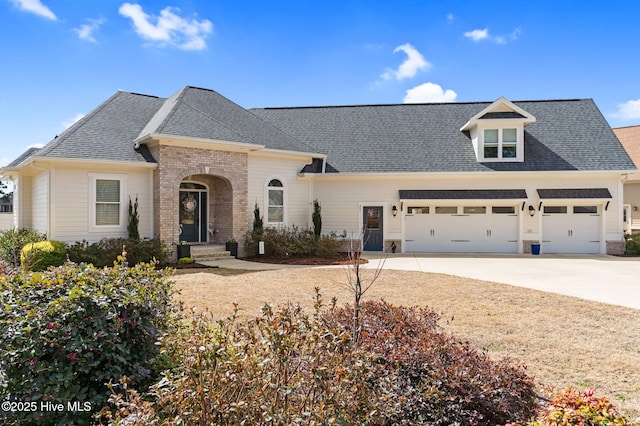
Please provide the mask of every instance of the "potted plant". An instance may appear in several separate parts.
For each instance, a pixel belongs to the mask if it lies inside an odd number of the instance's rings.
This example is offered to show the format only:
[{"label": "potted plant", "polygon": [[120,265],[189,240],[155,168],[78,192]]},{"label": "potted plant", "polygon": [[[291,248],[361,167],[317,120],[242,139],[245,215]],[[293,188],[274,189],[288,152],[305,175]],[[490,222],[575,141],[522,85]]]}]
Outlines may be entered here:
[{"label": "potted plant", "polygon": [[178,259],[183,258],[189,258],[191,257],[190,250],[190,245],[185,241],[180,241],[178,245],[177,246],[177,253],[178,253],[177,257]]},{"label": "potted plant", "polygon": [[233,257],[237,258],[238,256],[238,243],[235,239],[231,238],[226,242],[225,247],[226,251],[229,251]]}]

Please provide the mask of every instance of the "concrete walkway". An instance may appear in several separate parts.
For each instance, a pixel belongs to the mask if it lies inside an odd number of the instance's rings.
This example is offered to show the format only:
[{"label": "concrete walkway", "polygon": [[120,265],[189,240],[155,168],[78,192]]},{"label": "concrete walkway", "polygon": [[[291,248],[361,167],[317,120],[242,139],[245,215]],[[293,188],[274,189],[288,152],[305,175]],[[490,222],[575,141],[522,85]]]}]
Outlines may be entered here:
[{"label": "concrete walkway", "polygon": [[[386,257],[384,268],[389,269],[441,273],[507,284],[577,297],[617,305],[640,309],[640,258],[628,258],[599,255],[539,255],[459,254],[391,254]],[[311,266],[272,264],[231,259],[213,262],[202,262],[207,265],[224,268],[254,270],[269,270],[291,268],[307,268]],[[370,261],[365,267],[374,268],[378,266],[382,255],[368,253],[363,256]]]},{"label": "concrete walkway", "polygon": [[[525,255],[441,254],[397,254],[386,257],[384,269],[390,269],[442,273],[507,284],[577,297],[617,305],[640,309],[640,258],[628,258],[599,255],[543,255],[537,256]],[[374,268],[379,264],[380,255],[367,254],[366,258],[370,261],[367,267]]]}]

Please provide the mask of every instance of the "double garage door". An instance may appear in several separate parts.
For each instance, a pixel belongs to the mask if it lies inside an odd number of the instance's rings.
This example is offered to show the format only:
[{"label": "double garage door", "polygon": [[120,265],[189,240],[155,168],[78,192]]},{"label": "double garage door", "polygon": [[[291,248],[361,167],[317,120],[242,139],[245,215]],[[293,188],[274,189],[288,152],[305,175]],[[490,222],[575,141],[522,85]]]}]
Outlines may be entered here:
[{"label": "double garage door", "polygon": [[515,206],[484,206],[474,205],[452,206],[408,206],[405,218],[405,252],[475,252],[516,253],[518,249],[518,211]]}]

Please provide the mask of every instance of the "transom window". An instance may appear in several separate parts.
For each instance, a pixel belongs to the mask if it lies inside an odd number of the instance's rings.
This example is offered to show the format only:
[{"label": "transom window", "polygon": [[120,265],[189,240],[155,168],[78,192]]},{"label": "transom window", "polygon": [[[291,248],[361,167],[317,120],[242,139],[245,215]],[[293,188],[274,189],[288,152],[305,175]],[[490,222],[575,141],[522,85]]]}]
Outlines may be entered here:
[{"label": "transom window", "polygon": [[509,159],[517,157],[518,133],[517,128],[503,128],[499,129],[484,129],[484,137],[483,154],[485,159]]},{"label": "transom window", "polygon": [[284,223],[284,188],[282,182],[277,179],[271,179],[268,184],[268,208],[267,217],[269,223]]}]

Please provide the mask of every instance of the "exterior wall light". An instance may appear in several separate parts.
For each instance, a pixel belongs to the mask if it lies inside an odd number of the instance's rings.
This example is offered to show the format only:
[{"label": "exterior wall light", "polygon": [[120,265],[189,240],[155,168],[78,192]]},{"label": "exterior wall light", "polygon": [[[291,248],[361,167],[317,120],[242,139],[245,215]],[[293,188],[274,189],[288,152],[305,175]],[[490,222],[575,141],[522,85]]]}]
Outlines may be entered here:
[{"label": "exterior wall light", "polygon": [[530,216],[533,217],[535,214],[535,207],[533,205],[529,205],[528,209],[529,211]]},{"label": "exterior wall light", "polygon": [[396,205],[393,205],[392,209],[391,210],[393,216],[396,217],[398,213],[398,209]]}]

